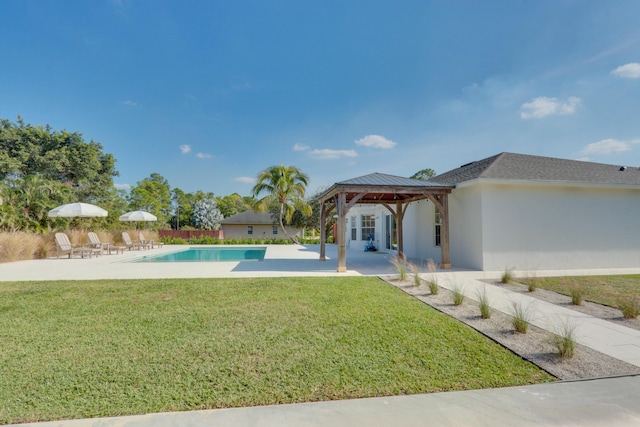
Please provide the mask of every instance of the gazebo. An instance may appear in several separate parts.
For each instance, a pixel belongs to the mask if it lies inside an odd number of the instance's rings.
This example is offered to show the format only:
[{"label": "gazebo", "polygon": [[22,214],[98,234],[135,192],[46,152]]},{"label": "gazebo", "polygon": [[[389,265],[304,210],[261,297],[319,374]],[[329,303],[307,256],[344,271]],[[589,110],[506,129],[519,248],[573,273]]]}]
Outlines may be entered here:
[{"label": "gazebo", "polygon": [[424,199],[431,200],[441,213],[441,268],[451,268],[449,241],[449,220],[448,197],[454,187],[450,185],[415,179],[377,173],[363,176],[336,183],[320,196],[321,211],[320,224],[321,241],[320,254],[320,261],[326,260],[326,217],[335,210],[337,215],[338,272],[346,272],[346,257],[345,226],[348,210],[357,204],[381,204],[393,214],[397,225],[398,256],[404,259],[402,221],[408,205],[412,202]]}]

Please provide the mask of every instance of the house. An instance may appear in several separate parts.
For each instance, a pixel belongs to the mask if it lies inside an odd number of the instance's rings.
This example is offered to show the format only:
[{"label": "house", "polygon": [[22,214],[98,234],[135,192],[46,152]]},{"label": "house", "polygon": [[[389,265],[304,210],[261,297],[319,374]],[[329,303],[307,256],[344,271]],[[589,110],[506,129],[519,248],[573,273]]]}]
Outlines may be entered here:
[{"label": "house", "polygon": [[[442,262],[442,255],[450,257],[450,263],[456,267],[483,270],[501,271],[510,268],[524,270],[637,267],[640,263],[640,168],[510,153],[501,153],[484,159],[468,163],[430,179],[432,186],[449,186],[451,192],[444,196],[443,213],[430,198],[418,198],[408,203],[402,214],[402,234],[398,233],[393,210],[380,204],[353,204],[345,215],[345,242],[351,246],[364,243],[363,236],[373,233],[375,243],[383,250],[393,250],[395,241],[404,236],[402,251],[407,257]],[[446,255],[442,247],[444,237],[449,247]],[[378,191],[371,187],[364,191]]]},{"label": "house", "polygon": [[[225,239],[244,238],[263,239],[288,238],[283,233],[279,226],[278,221],[273,219],[270,212],[257,212],[253,210],[248,210],[232,216],[221,221],[221,228],[224,233]],[[302,237],[302,230],[293,227],[285,226],[288,234],[293,237]]]}]

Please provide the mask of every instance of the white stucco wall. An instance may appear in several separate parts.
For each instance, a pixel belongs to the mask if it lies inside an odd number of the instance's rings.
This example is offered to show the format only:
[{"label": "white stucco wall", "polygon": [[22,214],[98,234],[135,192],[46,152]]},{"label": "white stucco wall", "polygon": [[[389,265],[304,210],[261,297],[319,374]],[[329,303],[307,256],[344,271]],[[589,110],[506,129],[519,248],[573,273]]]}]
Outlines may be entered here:
[{"label": "white stucco wall", "polygon": [[[369,216],[374,214],[375,218],[375,223],[374,244],[377,249],[381,250],[383,243],[383,224],[385,212],[389,212],[381,205],[355,205],[348,211],[345,232],[345,241],[349,248],[362,248],[364,251],[364,246],[367,242],[367,236],[362,236],[361,230],[362,226],[361,219],[363,215]],[[355,217],[356,231],[356,240],[351,240],[351,217]]]},{"label": "white stucco wall", "polygon": [[474,187],[455,188],[449,196],[450,226],[450,254],[452,266],[479,270],[483,269],[484,256],[483,251],[483,227],[482,222],[484,201],[481,193]]},{"label": "white stucco wall", "polygon": [[[514,268],[523,270],[637,267],[640,263],[640,189],[622,189],[613,187],[573,186],[549,183],[544,185],[524,183],[481,183],[467,188],[470,192],[480,194],[481,204],[483,270],[499,270]],[[455,223],[459,224],[457,217]]]},{"label": "white stucco wall", "polygon": [[[492,271],[503,271],[508,268],[531,271],[553,269],[640,267],[640,188],[629,187],[572,185],[559,183],[540,183],[478,180],[460,185],[449,195],[451,264],[455,267]],[[434,245],[434,204],[423,199],[408,206],[404,221],[404,249],[407,257],[426,261],[432,259],[439,263],[441,259],[440,248]],[[376,247],[384,250],[384,217],[389,212],[380,204],[352,208],[347,216],[357,216],[358,241],[350,244],[364,245],[360,235],[360,215],[376,215]],[[347,223],[347,242],[350,238],[351,228]]]},{"label": "white stucco wall", "polygon": [[421,260],[425,262],[431,259],[437,263],[441,263],[441,252],[440,247],[435,245],[435,208],[432,202],[425,200],[411,203],[406,209],[404,221],[404,249],[407,257]]}]

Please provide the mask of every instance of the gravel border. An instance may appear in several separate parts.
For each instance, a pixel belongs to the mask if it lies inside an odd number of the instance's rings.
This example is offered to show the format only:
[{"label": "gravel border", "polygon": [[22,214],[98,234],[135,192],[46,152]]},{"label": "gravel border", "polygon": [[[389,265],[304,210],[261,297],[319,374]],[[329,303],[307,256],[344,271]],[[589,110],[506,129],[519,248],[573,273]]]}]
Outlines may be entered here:
[{"label": "gravel border", "polygon": [[[464,323],[510,350],[521,357],[535,364],[557,378],[563,380],[570,380],[636,373],[640,373],[640,368],[587,347],[576,344],[574,357],[569,359],[561,359],[550,340],[551,333],[530,324],[527,334],[516,333],[511,325],[511,317],[494,309],[490,319],[482,319],[477,302],[467,298],[460,306],[453,305],[451,291],[440,287],[438,295],[432,295],[426,283],[416,287],[411,280],[399,281],[397,276],[380,276],[381,279],[434,308]],[[563,299],[547,294],[545,301],[561,304],[565,303]],[[542,298],[547,292],[569,298],[550,291],[543,292],[539,289],[528,295]],[[619,310],[606,307],[617,312],[616,317],[621,317]],[[508,285],[514,287],[514,291],[522,292],[516,285]],[[594,303],[580,307],[586,310]],[[596,317],[600,316],[588,313]]]}]

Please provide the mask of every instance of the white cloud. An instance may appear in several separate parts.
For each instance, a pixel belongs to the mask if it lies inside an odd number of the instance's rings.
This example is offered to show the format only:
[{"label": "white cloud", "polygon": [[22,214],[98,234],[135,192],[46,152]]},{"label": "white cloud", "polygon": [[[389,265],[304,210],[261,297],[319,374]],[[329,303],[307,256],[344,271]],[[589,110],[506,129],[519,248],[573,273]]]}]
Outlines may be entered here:
[{"label": "white cloud", "polygon": [[306,151],[310,149],[310,147],[308,146],[296,143],[293,147],[293,150],[296,151]]},{"label": "white cloud", "polygon": [[310,152],[315,158],[321,159],[334,159],[344,157],[357,157],[357,152],[354,150],[344,150],[322,149],[315,149]]},{"label": "white cloud", "polygon": [[191,151],[191,147],[192,146],[184,144],[186,145],[180,145],[179,148],[182,154],[185,154],[190,152]]},{"label": "white cloud", "polygon": [[123,184],[114,184],[114,187],[119,190],[121,189],[126,190],[128,190],[132,188],[133,187],[129,184],[125,184],[127,183]]},{"label": "white cloud", "polygon": [[589,144],[582,149],[581,153],[585,155],[590,154],[602,155],[613,154],[629,151],[632,149],[631,145],[640,144],[640,140],[625,141],[621,141],[614,139],[604,139],[594,143]]},{"label": "white cloud", "polygon": [[136,102],[131,100],[126,100],[120,103],[123,105],[131,106],[133,107],[137,107],[141,105]]},{"label": "white cloud", "polygon": [[542,118],[546,116],[554,114],[563,115],[573,114],[581,103],[581,99],[577,97],[569,97],[566,102],[560,102],[557,98],[541,97],[537,97],[530,102],[524,103],[521,107],[522,110],[520,114],[521,118],[526,119],[535,119]]},{"label": "white cloud", "polygon": [[629,63],[624,65],[620,66],[610,73],[619,77],[628,78],[640,78],[640,63]]},{"label": "white cloud", "polygon": [[238,177],[234,178],[234,181],[243,183],[247,183],[252,184],[256,182],[256,178],[241,176],[242,177]]},{"label": "white cloud", "polygon": [[364,146],[377,148],[388,149],[393,148],[397,143],[393,141],[389,140],[382,136],[378,135],[369,135],[355,141],[355,145]]},{"label": "white cloud", "polygon": [[212,155],[207,153],[200,153],[200,152],[196,154],[196,157],[202,159],[207,159],[212,158]]}]

